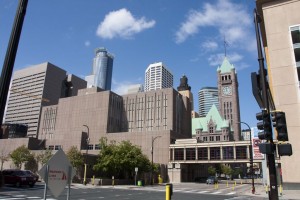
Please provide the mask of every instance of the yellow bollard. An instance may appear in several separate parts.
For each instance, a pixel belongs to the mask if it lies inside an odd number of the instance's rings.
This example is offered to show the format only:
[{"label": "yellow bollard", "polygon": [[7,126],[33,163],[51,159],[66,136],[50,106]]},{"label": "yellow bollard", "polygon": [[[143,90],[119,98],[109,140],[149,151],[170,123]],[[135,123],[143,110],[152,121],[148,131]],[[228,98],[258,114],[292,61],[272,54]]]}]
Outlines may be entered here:
[{"label": "yellow bollard", "polygon": [[234,186],[236,186],[236,181],[234,181]]},{"label": "yellow bollard", "polygon": [[233,192],[235,188],[235,184],[233,184],[232,189]]},{"label": "yellow bollard", "polygon": [[282,190],[283,192],[282,186],[281,184],[279,187],[280,196],[282,196]]},{"label": "yellow bollard", "polygon": [[228,180],[226,183],[226,187],[228,187]]},{"label": "yellow bollard", "polygon": [[268,185],[266,185],[265,188],[266,194],[268,194]]},{"label": "yellow bollard", "polygon": [[166,184],[166,200],[171,200],[171,198],[173,191],[172,192],[173,188],[172,184]]},{"label": "yellow bollard", "polygon": [[85,186],[87,183],[86,178],[87,164],[84,164],[84,181],[83,182]]},{"label": "yellow bollard", "polygon": [[93,187],[94,186],[95,176],[93,174],[92,182]]}]

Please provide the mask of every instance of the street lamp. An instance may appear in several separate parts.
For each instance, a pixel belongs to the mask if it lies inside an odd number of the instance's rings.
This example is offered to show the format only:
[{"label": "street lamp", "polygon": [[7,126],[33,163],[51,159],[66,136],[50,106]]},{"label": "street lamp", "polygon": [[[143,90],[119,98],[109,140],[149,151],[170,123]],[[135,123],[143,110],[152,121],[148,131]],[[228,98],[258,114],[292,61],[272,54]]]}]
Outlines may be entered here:
[{"label": "street lamp", "polygon": [[243,122],[239,122],[237,123],[243,124],[247,126],[250,132],[250,168],[251,172],[252,184],[252,194],[255,194],[254,177],[253,172],[254,171],[253,168],[253,154],[252,150],[253,150],[252,142],[252,138],[251,129],[249,125],[247,123]]},{"label": "street lamp", "polygon": [[86,147],[86,153],[85,157],[84,172],[84,180],[83,182],[85,186],[87,182],[86,179],[87,164],[87,162],[88,151],[90,139],[89,136],[89,127],[86,125],[82,125],[87,128],[87,132]]},{"label": "street lamp", "polygon": [[162,136],[157,136],[153,138],[153,137],[152,135],[152,139],[151,152],[151,159],[152,157],[151,162],[151,174],[150,179],[151,177],[150,182],[151,180],[151,185],[153,185],[153,151],[154,141],[158,138]]}]

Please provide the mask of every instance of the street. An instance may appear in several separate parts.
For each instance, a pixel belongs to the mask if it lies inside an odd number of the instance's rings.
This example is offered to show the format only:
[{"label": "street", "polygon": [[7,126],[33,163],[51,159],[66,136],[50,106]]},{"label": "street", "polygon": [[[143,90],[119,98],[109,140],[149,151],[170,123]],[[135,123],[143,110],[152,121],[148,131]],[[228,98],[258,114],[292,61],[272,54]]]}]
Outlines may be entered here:
[{"label": "street", "polygon": [[[140,199],[147,200],[165,200],[165,186],[148,186],[144,187],[128,186],[98,186],[74,184],[71,188],[71,192],[70,199],[74,200],[113,199],[121,199],[136,200]],[[206,199],[210,200],[239,199],[258,199],[260,198],[248,197],[238,191],[242,191],[249,187],[249,185],[237,185],[235,190],[223,184],[216,190],[214,185],[198,184],[193,184],[191,188],[190,185],[173,185],[173,193],[172,200],[185,200]],[[35,187],[31,188],[27,187],[23,187],[19,188],[11,186],[6,186],[0,189],[0,200],[4,199],[6,200],[43,199],[44,190],[44,186],[42,183],[38,183]],[[47,200],[67,200],[67,187],[58,198],[55,198],[49,190],[47,192]]]}]

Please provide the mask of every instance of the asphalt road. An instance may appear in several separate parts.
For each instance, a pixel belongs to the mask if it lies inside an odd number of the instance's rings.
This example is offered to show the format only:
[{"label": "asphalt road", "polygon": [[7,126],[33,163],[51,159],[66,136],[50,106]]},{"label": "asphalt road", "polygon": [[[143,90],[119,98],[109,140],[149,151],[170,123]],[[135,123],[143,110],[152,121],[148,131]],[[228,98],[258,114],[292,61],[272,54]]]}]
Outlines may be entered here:
[{"label": "asphalt road", "polygon": [[[94,199],[112,200],[165,200],[165,187],[161,186],[151,187],[113,187],[109,186],[105,187],[84,186],[80,185],[73,185],[71,188],[70,200],[96,200]],[[207,190],[212,188],[204,185],[203,188],[194,189],[186,188],[174,187],[174,192],[171,200],[192,200],[199,199],[210,200],[249,199],[253,199],[245,196],[238,197],[236,193],[227,191]],[[0,200],[34,200],[43,199],[44,190],[44,186],[39,182],[34,188],[24,187],[18,188],[10,186],[6,186],[0,189]],[[47,200],[67,200],[67,187],[59,197],[55,198],[49,190],[47,192]]]}]

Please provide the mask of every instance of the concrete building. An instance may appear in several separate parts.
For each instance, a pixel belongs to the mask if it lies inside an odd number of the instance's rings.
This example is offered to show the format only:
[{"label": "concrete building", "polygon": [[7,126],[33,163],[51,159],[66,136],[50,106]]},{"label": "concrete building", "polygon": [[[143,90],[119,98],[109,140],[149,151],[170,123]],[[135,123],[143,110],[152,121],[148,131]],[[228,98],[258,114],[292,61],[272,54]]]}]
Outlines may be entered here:
[{"label": "concrete building", "polygon": [[300,11],[300,0],[257,0],[256,2],[258,11],[262,19],[262,23],[260,23],[261,34],[266,57],[268,72],[268,78],[274,102],[277,110],[285,111],[286,115],[287,128],[289,137],[289,143],[292,143],[293,152],[293,156],[282,156],[280,160],[282,169],[282,178],[285,185],[297,186],[298,190],[300,187],[300,175],[299,171],[300,165],[299,159],[300,155],[300,147],[298,144],[300,140],[299,131],[300,133],[300,93],[299,89],[300,73]]},{"label": "concrete building", "polygon": [[37,137],[39,126],[40,114],[42,106],[57,104],[60,97],[61,98],[76,95],[79,88],[85,88],[87,83],[83,80],[73,75],[67,75],[66,71],[50,63],[44,63],[19,70],[14,73],[7,104],[7,108],[5,118],[5,123],[14,124],[24,124],[28,126],[27,137]]},{"label": "concrete building", "polygon": [[166,67],[162,62],[157,62],[159,63],[154,63],[149,65],[145,72],[145,86],[144,90],[146,91],[157,90],[155,89],[172,88],[173,86],[173,76],[172,74]]},{"label": "concrete building", "polygon": [[213,105],[215,105],[218,109],[219,107],[218,90],[218,88],[216,87],[205,87],[201,88],[198,94],[199,113],[200,118],[201,117],[205,117]]},{"label": "concrete building", "polygon": [[95,51],[95,56],[93,60],[93,65],[92,74],[88,76],[86,76],[85,80],[86,80],[88,84],[87,86],[88,88],[93,87],[97,87],[101,88],[105,90],[111,90],[112,74],[113,68],[113,64],[114,56],[108,52],[105,48],[101,47],[102,48],[97,48]]},{"label": "concrete building", "polygon": [[[125,140],[129,140],[133,144],[140,146],[144,154],[151,158],[151,146],[153,137],[161,136],[154,142],[154,162],[162,164],[166,169],[169,159],[169,155],[168,151],[169,145],[179,138],[191,138],[191,114],[190,103],[188,99],[180,94],[172,88],[158,90],[120,96],[110,91],[102,91],[98,88],[94,88],[81,89],[77,96],[60,99],[57,105],[47,106],[43,107],[41,121],[41,125],[39,131],[39,139],[46,140],[46,147],[50,149],[58,149],[63,148],[66,152],[72,146],[77,146],[84,154],[87,147],[89,155],[99,155],[99,138],[106,137],[109,141],[114,140],[118,142]],[[164,177],[166,177],[166,171],[164,171]],[[89,143],[86,142],[89,137]]]},{"label": "concrete building", "polygon": [[191,108],[192,112],[194,110],[194,106],[193,93],[191,92],[191,88],[188,83],[188,79],[184,74],[180,79],[180,84],[177,88],[177,91],[182,95],[188,97],[191,103]]},{"label": "concrete building", "polygon": [[[170,145],[169,150],[170,159],[168,166],[168,175],[171,183],[202,181],[201,180],[205,182],[206,178],[209,176],[208,171],[208,167],[211,166],[216,168],[222,164],[225,164],[233,169],[239,169],[241,172],[241,176],[246,176],[249,171],[247,164],[249,164],[251,147],[250,149],[249,145],[249,141],[241,141],[221,142],[221,141],[213,143],[198,142],[196,139],[178,139],[175,143]],[[254,164],[259,167],[264,159],[255,159]],[[221,175],[219,172],[219,176]]]}]

